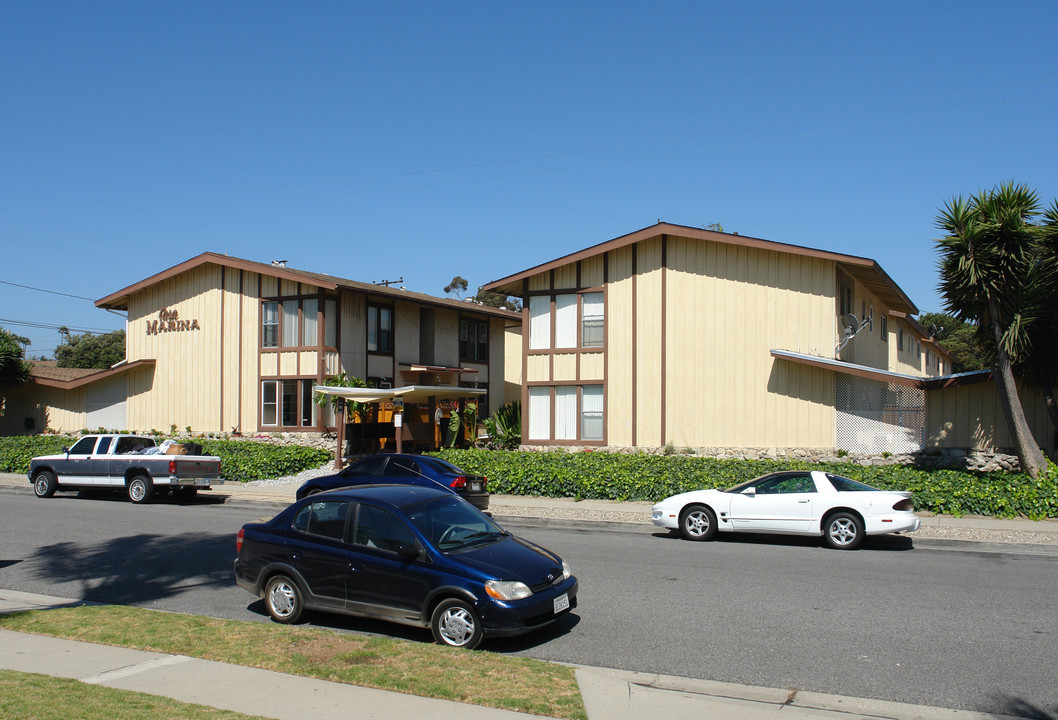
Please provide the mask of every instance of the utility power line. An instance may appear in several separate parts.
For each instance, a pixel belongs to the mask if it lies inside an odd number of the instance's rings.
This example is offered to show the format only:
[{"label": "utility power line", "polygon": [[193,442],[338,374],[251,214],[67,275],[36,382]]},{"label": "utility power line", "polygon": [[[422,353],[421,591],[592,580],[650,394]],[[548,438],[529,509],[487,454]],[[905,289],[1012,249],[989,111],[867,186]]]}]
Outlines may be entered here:
[{"label": "utility power line", "polygon": [[2,280],[0,280],[0,284],[23,288],[45,293],[86,300],[94,302],[93,298],[69,294],[51,290],[43,289],[11,282]]}]

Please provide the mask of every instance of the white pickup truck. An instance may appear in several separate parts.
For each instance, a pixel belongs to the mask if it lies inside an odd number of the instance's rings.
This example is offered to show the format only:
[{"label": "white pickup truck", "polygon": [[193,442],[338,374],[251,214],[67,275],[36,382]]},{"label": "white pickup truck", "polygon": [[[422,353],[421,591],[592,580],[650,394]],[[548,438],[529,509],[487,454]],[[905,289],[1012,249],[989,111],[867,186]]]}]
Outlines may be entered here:
[{"label": "white pickup truck", "polygon": [[157,491],[172,491],[186,497],[194,496],[199,489],[209,490],[211,485],[224,483],[220,475],[220,458],[213,456],[159,453],[154,439],[147,436],[123,434],[97,434],[83,436],[71,448],[64,448],[62,454],[37,457],[31,460],[28,476],[37,497],[50,498],[57,490],[123,488],[133,503],[144,503]]}]

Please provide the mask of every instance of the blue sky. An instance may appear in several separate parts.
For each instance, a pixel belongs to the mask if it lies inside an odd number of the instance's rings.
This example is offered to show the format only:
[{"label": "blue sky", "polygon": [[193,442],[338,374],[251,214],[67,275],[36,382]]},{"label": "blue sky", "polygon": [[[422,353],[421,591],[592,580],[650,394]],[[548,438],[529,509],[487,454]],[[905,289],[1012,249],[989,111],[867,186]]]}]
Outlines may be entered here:
[{"label": "blue sky", "polygon": [[437,295],[457,273],[474,287],[662,220],[700,227],[714,222],[743,235],[875,258],[923,311],[938,311],[934,216],[946,199],[1013,179],[1035,188],[1047,204],[1058,195],[1058,59],[1054,47],[1058,2],[806,2],[678,3],[32,2],[0,2],[0,239],[0,326],[31,339],[30,355],[51,354],[59,337],[53,325],[103,332],[124,327],[122,318],[94,307],[93,301],[208,250],[369,282],[402,278],[406,288]]}]

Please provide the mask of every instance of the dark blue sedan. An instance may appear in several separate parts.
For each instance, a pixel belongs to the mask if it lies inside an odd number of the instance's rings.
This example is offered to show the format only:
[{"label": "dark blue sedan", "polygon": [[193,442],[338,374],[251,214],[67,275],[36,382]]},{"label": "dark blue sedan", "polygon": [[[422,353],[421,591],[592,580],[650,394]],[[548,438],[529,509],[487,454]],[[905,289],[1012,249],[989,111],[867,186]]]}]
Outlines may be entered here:
[{"label": "dark blue sedan", "polygon": [[559,555],[504,531],[496,522],[446,489],[411,485],[369,485],[335,491],[299,500],[269,521],[245,524],[238,534],[235,573],[238,585],[264,600],[271,618],[280,623],[296,623],[308,609],[368,617],[430,629],[439,644],[474,649],[485,637],[518,635],[546,625],[577,606],[578,582]]},{"label": "dark blue sedan", "polygon": [[487,510],[489,506],[489,496],[486,477],[467,473],[455,465],[434,456],[390,453],[381,453],[364,457],[335,474],[311,479],[302,484],[296,492],[296,498],[301,499],[317,493],[334,489],[367,484],[387,483],[416,484],[426,486],[443,486],[481,510]]}]

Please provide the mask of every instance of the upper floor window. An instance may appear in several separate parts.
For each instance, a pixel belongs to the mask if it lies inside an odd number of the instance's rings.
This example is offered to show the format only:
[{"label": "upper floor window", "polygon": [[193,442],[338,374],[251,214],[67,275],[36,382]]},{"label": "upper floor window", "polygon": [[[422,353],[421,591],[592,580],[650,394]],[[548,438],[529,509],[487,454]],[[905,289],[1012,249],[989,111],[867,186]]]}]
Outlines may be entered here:
[{"label": "upper floor window", "polygon": [[[262,348],[288,347],[317,347],[319,343],[320,303],[317,297],[309,298],[292,298],[262,302]],[[325,328],[324,345],[330,347],[337,347],[337,323],[336,300],[328,299],[324,302],[325,314],[323,320]]]},{"label": "upper floor window", "polygon": [[904,335],[903,328],[898,326],[897,331],[897,344],[899,352],[904,350]]},{"label": "upper floor window", "polygon": [[842,281],[839,287],[839,296],[840,306],[839,314],[842,315],[848,314],[852,312],[853,303],[852,290],[851,286]]},{"label": "upper floor window", "polygon": [[550,296],[534,296],[530,298],[529,349],[546,349],[552,347],[552,321],[554,325],[553,347],[557,348],[600,347],[604,346],[604,294],[600,292],[581,293],[567,293]]},{"label": "upper floor window", "polygon": [[393,307],[376,305],[368,305],[367,332],[367,351],[388,354],[393,353]]},{"label": "upper floor window", "polygon": [[586,347],[602,347],[604,343],[604,295],[601,291],[582,294],[582,335],[581,346]]},{"label": "upper floor window", "polygon": [[880,319],[880,331],[881,339],[884,343],[888,341],[887,318],[883,315]]},{"label": "upper floor window", "polygon": [[461,319],[459,323],[459,352],[460,360],[483,363],[488,361],[489,321],[482,320]]},{"label": "upper floor window", "polygon": [[551,347],[551,300],[549,296],[532,296],[529,300],[529,313],[530,317],[529,336],[529,349],[545,349]]}]

